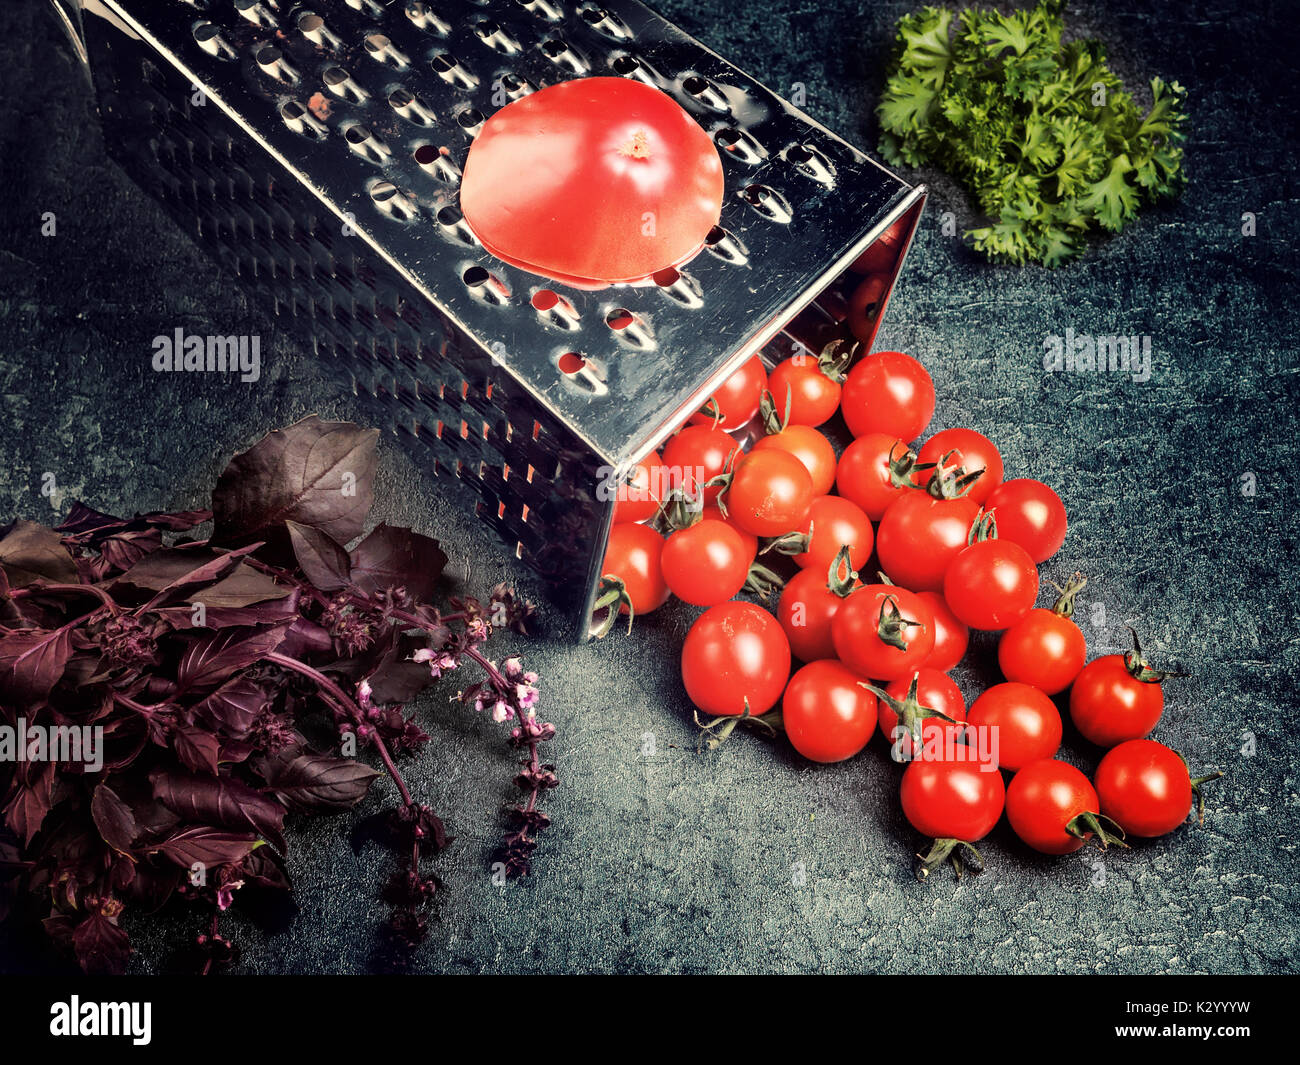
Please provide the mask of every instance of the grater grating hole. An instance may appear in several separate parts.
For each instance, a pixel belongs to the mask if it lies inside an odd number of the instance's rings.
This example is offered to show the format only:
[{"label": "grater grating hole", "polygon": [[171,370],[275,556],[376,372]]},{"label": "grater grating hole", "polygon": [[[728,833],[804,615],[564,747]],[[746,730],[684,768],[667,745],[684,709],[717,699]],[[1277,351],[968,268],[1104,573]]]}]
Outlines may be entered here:
[{"label": "grater grating hole", "polygon": [[340,37],[327,26],[322,16],[312,11],[306,11],[299,14],[297,20],[297,26],[300,32],[309,40],[316,44],[333,49],[340,47],[343,43]]},{"label": "grater grating hole", "polygon": [[355,10],[371,17],[376,18],[383,16],[386,12],[377,0],[346,0],[347,6]]},{"label": "grater grating hole", "polygon": [[299,79],[299,73],[284,58],[281,49],[274,45],[266,45],[258,50],[255,56],[255,60],[261,69],[270,76],[286,84],[295,84]]},{"label": "grater grating hole", "polygon": [[322,79],[328,91],[337,97],[356,103],[361,103],[367,100],[368,94],[342,67],[335,65],[327,66],[322,75]]},{"label": "grater grating hole", "polygon": [[742,242],[736,236],[720,226],[714,226],[706,237],[705,242],[705,250],[727,263],[738,265],[748,262],[748,250]]},{"label": "grater grating hole", "polygon": [[607,325],[619,341],[639,350],[647,350],[654,347],[653,335],[645,321],[629,309],[619,307],[612,309],[606,314],[605,320]]},{"label": "grater grating hole", "polygon": [[609,11],[595,4],[585,4],[580,11],[580,16],[586,23],[599,32],[613,40],[622,41],[628,40],[632,34],[626,23]]},{"label": "grater grating hole", "polygon": [[456,87],[467,90],[475,88],[479,82],[478,76],[469,70],[450,52],[442,51],[434,54],[431,58],[430,63],[433,69],[443,81]]},{"label": "grater grating hole", "polygon": [[590,66],[586,59],[564,40],[556,35],[544,39],[540,45],[541,51],[550,61],[574,74],[583,74],[589,71]]},{"label": "grater grating hole", "polygon": [[382,180],[375,183],[370,190],[371,199],[383,213],[399,221],[407,222],[416,219],[418,211],[414,202],[391,182]]},{"label": "grater grating hole", "polygon": [[364,39],[363,44],[367,52],[378,61],[399,70],[406,70],[410,64],[409,58],[394,46],[390,38],[383,34],[377,33],[370,33]]},{"label": "grater grating hole", "polygon": [[456,115],[457,124],[472,138],[478,135],[486,121],[486,117],[477,108],[467,107]]},{"label": "grater grating hole", "polygon": [[281,105],[279,110],[284,123],[294,132],[313,139],[324,139],[327,135],[327,127],[316,119],[309,111],[296,101],[290,100]]},{"label": "grater grating hole", "polygon": [[235,0],[234,6],[237,12],[254,25],[267,28],[274,28],[278,26],[278,22],[268,6],[260,0]]},{"label": "grater grating hole", "polygon": [[590,395],[603,395],[608,391],[604,373],[598,363],[581,353],[573,351],[566,351],[559,354],[556,361],[557,366],[566,382],[573,387]]},{"label": "grater grating hole", "polygon": [[489,19],[484,19],[476,24],[475,29],[476,34],[484,44],[503,54],[512,55],[518,54],[521,50],[519,42],[505,31],[498,23]]},{"label": "grater grating hole", "polygon": [[773,188],[763,184],[756,183],[745,186],[739,194],[754,210],[768,219],[782,223],[789,223],[793,217],[793,211],[788,200]]},{"label": "grater grating hole", "polygon": [[530,301],[533,307],[546,322],[571,331],[580,329],[580,314],[569,300],[550,289],[543,288],[534,293]]},{"label": "grater grating hole", "polygon": [[344,131],[345,140],[356,154],[372,162],[385,163],[392,157],[392,150],[368,128],[360,123],[354,123],[347,126]]},{"label": "grater grating hole", "polygon": [[216,58],[228,60],[236,58],[236,52],[225,39],[218,28],[210,22],[200,21],[195,24],[192,31],[194,39],[203,51]]},{"label": "grater grating hole", "polygon": [[689,96],[703,105],[719,112],[730,112],[730,106],[725,96],[715,84],[708,79],[698,74],[691,74],[684,78],[682,84],[683,91]]},{"label": "grater grating hole", "polygon": [[733,127],[723,127],[714,134],[714,142],[725,152],[725,157],[739,159],[750,164],[756,164],[764,160],[768,154],[761,144],[749,132]]},{"label": "grater grating hole", "polygon": [[513,0],[517,5],[532,14],[551,22],[558,21],[562,16],[562,9],[552,0]]},{"label": "grater grating hole", "polygon": [[411,2],[406,5],[405,11],[408,19],[419,29],[442,36],[449,34],[451,30],[451,25],[443,19],[424,2]]},{"label": "grater grating hole", "polygon": [[697,308],[703,305],[702,290],[694,279],[674,268],[668,268],[652,274],[652,279],[664,295],[683,306],[690,308]]},{"label": "grater grating hole", "polygon": [[474,265],[465,269],[462,275],[462,280],[472,295],[484,302],[500,305],[507,303],[510,297],[509,290],[501,280],[482,266]]}]

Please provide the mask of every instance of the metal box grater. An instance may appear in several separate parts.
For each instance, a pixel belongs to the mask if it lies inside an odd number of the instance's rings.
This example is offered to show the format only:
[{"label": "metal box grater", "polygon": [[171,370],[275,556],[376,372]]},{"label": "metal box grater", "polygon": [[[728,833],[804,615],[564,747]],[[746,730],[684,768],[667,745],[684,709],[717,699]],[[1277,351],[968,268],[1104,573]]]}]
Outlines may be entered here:
[{"label": "metal box grater", "polygon": [[[477,512],[521,559],[550,582],[579,639],[585,637],[613,509],[595,490],[603,477],[644,457],[702,405],[718,383],[758,350],[771,359],[816,342],[833,323],[844,269],[893,223],[907,215],[909,243],[926,191],[906,184],[635,0],[432,0],[52,0],[95,84],[110,152],[178,221],[342,373],[373,416],[398,435],[430,473],[459,477],[477,492]],[[472,139],[493,109],[547,84],[588,75],[635,77],[672,95],[713,137],[724,160],[726,193],[722,216],[702,252],[682,269],[661,272],[653,285],[577,291],[501,263],[477,245],[457,210],[459,175]]]}]

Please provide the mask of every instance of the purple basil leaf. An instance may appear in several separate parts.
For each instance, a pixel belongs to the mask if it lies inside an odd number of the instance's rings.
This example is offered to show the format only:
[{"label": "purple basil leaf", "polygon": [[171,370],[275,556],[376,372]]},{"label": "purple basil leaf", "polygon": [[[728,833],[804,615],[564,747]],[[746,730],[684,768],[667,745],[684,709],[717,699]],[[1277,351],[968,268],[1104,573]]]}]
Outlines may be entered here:
[{"label": "purple basil leaf", "polygon": [[403,586],[411,597],[424,602],[433,600],[438,579],[448,560],[437,540],[408,530],[381,523],[351,551],[353,585],[363,594],[379,593],[390,587]]},{"label": "purple basil leaf", "polygon": [[[151,612],[176,630],[202,628],[215,630],[236,626],[260,626],[287,623],[300,617],[298,590],[294,588],[286,597],[238,607],[211,606],[207,593],[201,593],[194,598],[204,605],[202,617],[196,615],[193,604],[158,608]],[[196,619],[204,622],[199,627],[194,624]]]},{"label": "purple basil leaf", "polygon": [[274,431],[247,451],[234,458],[219,479],[213,494],[214,543],[241,544],[278,534],[286,520],[321,529],[342,544],[359,535],[372,503],[378,431],[363,429],[351,423],[321,421],[314,414],[285,429]]},{"label": "purple basil leaf", "polygon": [[139,830],[132,809],[106,784],[101,783],[94,790],[91,801],[91,815],[104,841],[115,850],[128,855]]},{"label": "purple basil leaf", "polygon": [[159,550],[147,556],[116,580],[111,587],[115,595],[136,590],[156,593],[146,609],[152,609],[166,601],[181,598],[202,602],[205,607],[238,608],[265,601],[285,598],[292,590],[274,581],[272,577],[250,566],[238,557],[250,552],[251,548],[223,554],[203,549],[174,548]]},{"label": "purple basil leaf", "polygon": [[24,846],[28,845],[41,827],[52,806],[52,788],[54,780],[53,763],[22,763],[27,767],[25,776],[21,772],[15,776],[13,794],[4,809],[4,822],[9,829],[22,840]]},{"label": "purple basil leaf", "polygon": [[403,636],[393,644],[367,678],[371,686],[373,699],[379,705],[409,703],[434,682],[428,664],[410,661],[414,651],[426,645],[424,639]]},{"label": "purple basil leaf", "polygon": [[72,556],[63,545],[59,534],[46,526],[20,519],[0,535],[0,566],[5,572],[11,587],[24,587],[40,580],[56,583],[79,583],[78,572]]},{"label": "purple basil leaf", "polygon": [[201,690],[219,685],[232,674],[251,665],[276,649],[285,636],[288,626],[281,625],[267,628],[236,627],[201,636],[194,640],[181,658],[177,672],[177,683],[182,690]]},{"label": "purple basil leaf", "polygon": [[218,760],[220,745],[218,737],[212,733],[194,726],[179,726],[172,732],[172,745],[181,763],[187,768],[196,773],[206,773],[216,777],[218,771]]},{"label": "purple basil leaf", "polygon": [[304,661],[323,655],[334,655],[334,641],[329,632],[319,625],[299,616],[289,627],[288,633],[283,643],[277,650],[283,654]]},{"label": "purple basil leaf", "polygon": [[243,739],[247,736],[261,713],[267,708],[270,698],[264,689],[248,676],[237,676],[228,681],[192,709],[194,719],[215,732],[220,732],[234,739]]},{"label": "purple basil leaf", "polygon": [[131,950],[127,934],[111,919],[98,912],[94,912],[77,924],[72,934],[74,949],[80,965],[86,973],[96,975],[120,975],[124,973]]},{"label": "purple basil leaf", "polygon": [[61,677],[73,650],[71,632],[60,629],[53,631],[21,631],[8,634],[0,642],[0,693],[21,706],[36,707],[45,703],[50,693]]},{"label": "purple basil leaf", "polygon": [[261,846],[249,854],[243,861],[241,876],[247,883],[273,890],[288,892],[293,888],[282,858],[271,848]]},{"label": "purple basil leaf", "polygon": [[162,548],[162,534],[156,530],[137,531],[107,537],[98,545],[104,564],[119,571],[125,571],[133,567],[145,557]]},{"label": "purple basil leaf", "polygon": [[126,520],[100,512],[78,500],[73,502],[66,518],[57,527],[57,531],[69,537],[82,537],[98,532],[111,532],[124,528],[130,523]]},{"label": "purple basil leaf", "polygon": [[235,832],[225,828],[202,825],[195,825],[178,830],[157,845],[156,849],[184,869],[188,869],[197,862],[209,867],[239,861],[262,842],[251,834]]},{"label": "purple basil leaf", "polygon": [[302,754],[286,763],[270,762],[267,769],[267,783],[273,794],[292,810],[306,812],[348,809],[364,797],[371,783],[379,774],[368,766],[355,760],[320,754]]},{"label": "purple basil leaf", "polygon": [[349,584],[351,567],[348,554],[344,547],[323,531],[294,521],[285,521],[295,557],[300,568],[314,587],[323,592],[336,592]]},{"label": "purple basil leaf", "polygon": [[285,846],[281,831],[284,817],[284,809],[272,799],[241,782],[230,778],[181,773],[159,768],[150,773],[156,799],[186,821],[217,825],[242,831],[253,831],[283,850]]}]

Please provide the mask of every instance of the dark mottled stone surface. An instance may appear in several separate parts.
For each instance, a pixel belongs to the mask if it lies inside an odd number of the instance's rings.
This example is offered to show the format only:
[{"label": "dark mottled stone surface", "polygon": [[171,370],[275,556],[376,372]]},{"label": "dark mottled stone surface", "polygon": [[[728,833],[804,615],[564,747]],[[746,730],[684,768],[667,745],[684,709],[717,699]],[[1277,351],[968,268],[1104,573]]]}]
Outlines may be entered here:
[{"label": "dark mottled stone surface", "polygon": [[[713,757],[698,756],[675,656],[693,611],[667,608],[626,636],[579,649],[546,636],[518,643],[543,678],[562,779],[533,878],[497,888],[486,871],[513,765],[498,730],[433,691],[419,707],[435,743],[410,766],[411,781],[446,817],[457,842],[436,865],[448,888],[418,968],[429,971],[1275,972],[1297,969],[1297,536],[1293,498],[1297,465],[1295,12],[1287,4],[1071,4],[1069,26],[1105,38],[1115,66],[1131,86],[1156,73],[1190,88],[1189,189],[1062,271],[989,267],[939,230],[941,211],[970,222],[970,202],[939,173],[920,174],[935,192],[880,341],[924,358],[940,392],[934,427],[972,423],[1001,444],[1010,472],[1038,475],[1058,487],[1073,517],[1066,549],[1043,573],[1058,580],[1076,566],[1093,575],[1081,618],[1094,652],[1119,650],[1127,621],[1194,675],[1168,688],[1168,711],[1156,734],[1199,767],[1222,767],[1207,823],[1106,858],[1103,880],[1084,854],[1053,860],[1027,854],[1003,824],[987,840],[983,878],[917,885],[908,861],[918,842],[896,807],[897,772],[879,746],[835,768],[805,765],[784,747],[744,736]],[[0,32],[0,517],[51,518],[41,474],[56,474],[59,508],[77,497],[116,512],[199,505],[230,453],[309,412],[349,418],[353,403],[106,159],[90,99],[40,0],[5,0]],[[757,4],[662,0],[664,13],[781,91],[803,82],[812,115],[862,145],[875,142],[871,108],[897,16],[910,5],[775,1]],[[351,824],[393,797],[382,781],[356,814],[294,825],[291,863],[301,910],[289,929],[270,935],[240,917],[228,922],[246,952],[241,971],[362,972],[370,968],[387,854],[349,847]],[[459,587],[482,592],[503,577],[537,591],[468,517],[466,503],[385,439],[375,517],[434,531],[445,540]],[[260,332],[265,374],[255,387],[149,372],[149,339],[179,325],[198,333]],[[1153,378],[1139,385],[1120,375],[1047,375],[1040,365],[1043,337],[1065,331],[1150,335]],[[198,919],[182,910],[130,923],[140,971],[155,969]],[[992,676],[987,645],[958,677],[969,698]],[[0,970],[41,964],[13,942],[0,950]],[[1066,757],[1090,769],[1098,755],[1067,729]],[[44,211],[57,215],[58,236],[39,235]],[[1242,212],[1257,214],[1258,235],[1242,237]]]}]

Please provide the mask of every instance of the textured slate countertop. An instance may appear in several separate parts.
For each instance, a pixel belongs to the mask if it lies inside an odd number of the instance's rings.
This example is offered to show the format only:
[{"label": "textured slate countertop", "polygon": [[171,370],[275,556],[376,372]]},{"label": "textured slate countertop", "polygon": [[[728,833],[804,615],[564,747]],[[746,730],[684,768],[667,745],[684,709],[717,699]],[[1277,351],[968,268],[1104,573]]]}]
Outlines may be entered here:
[{"label": "textured slate countertop", "polygon": [[[624,635],[581,649],[547,636],[516,642],[541,677],[561,775],[533,877],[494,887],[486,867],[514,767],[498,729],[432,691],[420,708],[434,741],[408,772],[459,839],[436,865],[448,888],[417,968],[438,972],[958,971],[979,972],[1294,972],[1297,967],[1297,612],[1297,225],[1294,19],[1279,4],[1071,4],[1066,25],[1106,40],[1113,65],[1131,88],[1158,74],[1189,87],[1188,191],[1059,272],[987,266],[939,229],[941,211],[970,222],[970,202],[939,173],[921,173],[933,196],[878,344],[922,357],[940,392],[933,428],[970,423],[1001,445],[1010,474],[1038,476],[1059,488],[1073,521],[1065,549],[1043,574],[1057,580],[1077,566],[1092,576],[1081,617],[1094,654],[1122,648],[1127,621],[1194,676],[1170,686],[1158,738],[1227,777],[1210,789],[1208,822],[1097,862],[1090,850],[1057,860],[1030,855],[1002,824],[986,842],[983,877],[917,884],[910,871],[917,840],[896,806],[898,772],[878,743],[845,765],[814,768],[780,745],[743,735],[714,756],[699,756],[675,658],[694,611],[667,608]],[[0,31],[0,518],[52,519],[41,474],[55,472],[63,508],[75,497],[115,512],[199,505],[231,453],[307,413],[354,418],[352,402],[106,159],[89,96],[43,0],[6,0]],[[896,19],[911,3],[660,1],[660,11],[783,93],[803,82],[811,115],[865,148],[876,141],[871,111]],[[240,972],[364,972],[370,967],[388,854],[349,846],[350,826],[389,796],[384,781],[356,814],[297,825],[290,864],[302,910],[288,930],[269,935],[245,919],[227,922],[245,951]],[[428,478],[388,439],[383,440],[375,517],[438,534],[460,587],[481,593],[503,578],[540,593],[468,516],[467,500]],[[253,387],[149,371],[149,339],[181,325],[193,333],[257,332],[263,336],[263,379]],[[1042,338],[1065,331],[1151,336],[1152,380],[1044,373]],[[129,926],[146,972],[197,927],[197,915],[181,910]],[[0,947],[0,971],[43,964],[13,944]],[[1090,769],[1098,756],[1067,727],[1066,757]],[[958,675],[968,699],[996,672],[985,663]],[[58,236],[40,236],[44,211],[56,212]],[[1258,235],[1242,237],[1242,212],[1257,215]]]}]

